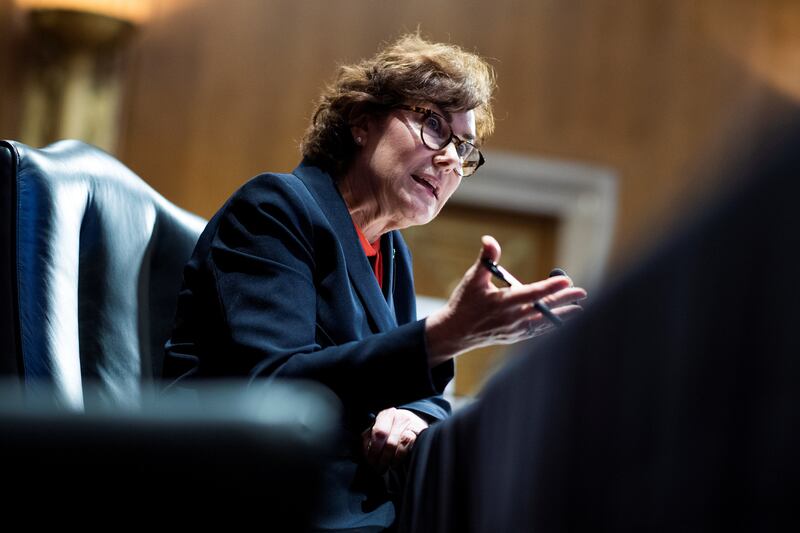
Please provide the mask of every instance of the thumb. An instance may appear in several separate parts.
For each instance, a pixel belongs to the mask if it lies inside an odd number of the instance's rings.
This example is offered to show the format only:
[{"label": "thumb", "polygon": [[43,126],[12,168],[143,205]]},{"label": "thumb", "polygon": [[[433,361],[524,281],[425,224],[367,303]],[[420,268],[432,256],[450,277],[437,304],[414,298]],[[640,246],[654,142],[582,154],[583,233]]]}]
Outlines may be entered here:
[{"label": "thumb", "polygon": [[475,271],[475,278],[481,283],[490,283],[491,275],[490,271],[482,265],[482,260],[487,259],[493,263],[497,263],[500,257],[501,249],[497,240],[493,237],[488,235],[481,236],[481,249],[476,262]]},{"label": "thumb", "polygon": [[501,253],[501,248],[497,240],[493,237],[489,235],[485,235],[481,237],[481,245],[482,243],[481,254],[478,259],[486,258],[495,263],[499,261]]}]

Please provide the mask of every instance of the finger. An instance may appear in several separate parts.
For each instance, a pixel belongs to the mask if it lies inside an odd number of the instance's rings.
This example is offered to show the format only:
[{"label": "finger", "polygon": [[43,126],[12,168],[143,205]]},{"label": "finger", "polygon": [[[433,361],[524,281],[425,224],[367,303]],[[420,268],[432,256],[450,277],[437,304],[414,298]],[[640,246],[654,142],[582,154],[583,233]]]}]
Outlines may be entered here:
[{"label": "finger", "polygon": [[562,277],[569,281],[569,289],[575,289],[579,292],[573,293],[575,294],[575,298],[569,301],[573,302],[577,302],[586,298],[587,294],[586,290],[580,287],[575,287],[572,279],[568,275],[564,274],[563,276],[552,276],[555,277]]},{"label": "finger", "polygon": [[410,411],[402,409],[395,409],[394,414],[392,427],[381,454],[379,461],[380,467],[387,468],[395,464],[398,459],[398,454],[401,460],[415,441],[419,432],[427,428],[427,423],[416,414]]},{"label": "finger", "polygon": [[[535,336],[555,328],[551,321],[545,317],[541,312],[535,311],[524,323],[522,329],[525,335],[531,336]],[[563,321],[570,320],[583,312],[583,308],[579,305],[574,304],[564,305],[564,306],[552,309],[553,314]]]},{"label": "finger", "polygon": [[383,469],[390,467],[393,463],[395,457],[402,440],[407,438],[404,434],[409,431],[402,416],[395,415],[393,425],[384,445],[380,455],[377,461],[377,465]]},{"label": "finger", "polygon": [[382,453],[391,432],[394,423],[395,409],[391,408],[380,412],[377,417],[370,433],[370,441],[367,447],[366,457],[368,462],[372,464],[378,464]]},{"label": "finger", "polygon": [[406,429],[401,434],[394,458],[392,460],[392,466],[397,466],[401,464],[408,454],[413,446],[418,436],[419,435],[410,429]]},{"label": "finger", "polygon": [[539,301],[545,303],[552,313],[560,318],[559,314],[563,313],[570,318],[573,313],[582,311],[582,307],[576,304],[575,299],[583,296],[583,290],[565,289],[545,301],[541,300],[527,301],[519,304],[499,306],[492,314],[493,321],[491,326],[493,342],[500,343],[516,342],[522,338],[528,338],[532,330],[542,325],[552,325],[551,321],[545,317],[543,313],[536,308],[535,304]]},{"label": "finger", "polygon": [[400,432],[399,428],[395,428],[387,439],[377,463],[380,468],[387,468],[392,465],[400,443]]},{"label": "finger", "polygon": [[562,269],[557,267],[553,269],[552,269],[548,276],[549,278],[552,277],[563,276],[570,280],[570,286],[574,286],[573,285],[571,277]]},{"label": "finger", "polygon": [[505,303],[516,304],[521,304],[526,302],[530,302],[544,298],[559,291],[570,288],[568,279],[562,276],[558,276],[540,281],[516,287],[512,287],[503,291],[502,299]]},{"label": "finger", "polygon": [[541,300],[552,309],[563,305],[574,304],[585,299],[587,295],[584,289],[571,287],[557,292],[541,298]]},{"label": "finger", "polygon": [[583,307],[579,305],[575,304],[570,304],[552,309],[553,313],[563,320],[568,320],[577,316],[583,312]]},{"label": "finger", "polygon": [[[580,307],[578,302],[586,298],[586,294],[583,289],[567,288],[537,300],[531,301],[527,301],[521,304],[515,304],[519,307],[512,308],[517,317],[526,320],[533,316],[538,316],[543,313],[536,309],[536,304],[540,302],[546,305],[553,313],[557,309],[566,306],[574,305]],[[510,312],[507,316],[513,316]]]},{"label": "finger", "polygon": [[479,259],[483,257],[487,258],[496,263],[499,262],[501,252],[501,248],[498,241],[492,236],[488,235],[485,235],[481,237],[482,250],[481,248],[481,255]]},{"label": "finger", "polygon": [[495,238],[488,235],[481,236],[481,248],[476,262],[473,267],[474,271],[474,279],[481,285],[489,284],[492,276],[486,267],[482,265],[482,260],[488,260],[496,264],[499,260],[501,251],[500,246]]}]

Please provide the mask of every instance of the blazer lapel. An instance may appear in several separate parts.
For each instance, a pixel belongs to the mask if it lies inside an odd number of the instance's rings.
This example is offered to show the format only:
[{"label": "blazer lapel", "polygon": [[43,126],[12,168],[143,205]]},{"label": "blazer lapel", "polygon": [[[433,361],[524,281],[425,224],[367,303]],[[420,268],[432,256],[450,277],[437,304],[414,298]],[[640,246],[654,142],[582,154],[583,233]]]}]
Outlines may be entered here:
[{"label": "blazer lapel", "polygon": [[396,275],[394,231],[385,234],[381,244],[381,251],[383,258],[384,269],[383,278],[383,295],[389,309],[394,327],[397,327],[397,321],[394,303],[394,292]]},{"label": "blazer lapel", "polygon": [[[331,176],[313,165],[303,162],[293,172],[305,184],[340,237],[340,243],[345,255],[349,277],[359,296],[365,309],[380,332],[388,331],[398,326],[393,310],[382,293],[368,260],[362,249],[351,217],[341,196]],[[384,268],[384,286],[391,282],[394,272],[394,264],[389,268]],[[384,264],[393,263],[391,256],[384,256]],[[386,246],[382,244],[382,254]]]}]

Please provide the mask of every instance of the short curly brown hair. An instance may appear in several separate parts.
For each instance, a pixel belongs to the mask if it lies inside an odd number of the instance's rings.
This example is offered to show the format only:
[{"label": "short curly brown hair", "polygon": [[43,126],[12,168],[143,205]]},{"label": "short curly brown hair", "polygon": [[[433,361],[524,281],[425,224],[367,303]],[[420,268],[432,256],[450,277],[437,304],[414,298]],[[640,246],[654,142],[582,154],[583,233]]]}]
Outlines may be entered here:
[{"label": "short curly brown hair", "polygon": [[417,34],[406,34],[373,56],[356,64],[341,66],[335,81],[323,91],[301,145],[302,157],[338,176],[345,172],[357,148],[350,132],[350,125],[361,115],[384,113],[394,105],[410,102],[430,102],[449,112],[475,110],[478,144],[486,139],[494,130],[494,119],[491,107],[491,99],[496,85],[494,70],[484,59],[455,45],[428,42]]}]

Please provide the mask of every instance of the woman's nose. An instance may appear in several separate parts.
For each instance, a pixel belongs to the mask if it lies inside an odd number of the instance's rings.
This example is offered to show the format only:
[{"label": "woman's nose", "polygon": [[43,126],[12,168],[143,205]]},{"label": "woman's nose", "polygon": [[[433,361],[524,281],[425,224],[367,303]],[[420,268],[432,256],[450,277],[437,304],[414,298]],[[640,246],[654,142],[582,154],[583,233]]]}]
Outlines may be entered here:
[{"label": "woman's nose", "polygon": [[437,152],[434,156],[434,162],[437,167],[451,170],[459,175],[462,175],[461,162],[456,149],[455,143],[451,142]]}]

